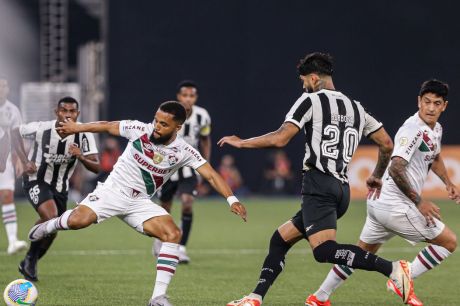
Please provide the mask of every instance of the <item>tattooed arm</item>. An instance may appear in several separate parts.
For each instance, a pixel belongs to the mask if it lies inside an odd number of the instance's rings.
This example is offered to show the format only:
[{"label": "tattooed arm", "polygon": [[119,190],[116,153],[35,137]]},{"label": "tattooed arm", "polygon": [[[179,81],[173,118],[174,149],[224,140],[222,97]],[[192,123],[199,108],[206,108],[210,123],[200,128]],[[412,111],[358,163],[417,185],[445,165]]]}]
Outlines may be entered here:
[{"label": "tattooed arm", "polygon": [[378,130],[370,135],[369,138],[375,142],[379,147],[379,151],[378,160],[375,168],[371,176],[367,180],[366,182],[368,190],[368,196],[369,198],[373,197],[374,199],[379,197],[382,185],[382,181],[381,179],[389,163],[393,149],[393,143],[390,136],[386,132],[383,127]]},{"label": "tattooed arm", "polygon": [[413,188],[410,183],[406,170],[408,163],[406,160],[398,156],[393,156],[391,165],[389,169],[389,173],[395,183],[398,187],[417,207],[422,214],[426,219],[428,224],[434,224],[434,218],[441,219],[439,207],[430,201],[423,200],[419,194]]},{"label": "tattooed arm", "polygon": [[228,144],[237,148],[259,148],[282,147],[286,146],[289,142],[299,131],[299,127],[290,122],[284,122],[281,127],[277,130],[264,135],[247,139],[241,139],[237,136],[227,136],[222,138],[218,143],[221,148],[224,144]]},{"label": "tattooed arm", "polygon": [[460,195],[459,191],[455,185],[452,182],[449,177],[443,160],[440,154],[438,154],[433,162],[431,169],[443,182],[446,186],[446,190],[448,191],[449,198],[455,201],[459,204],[460,204]]}]

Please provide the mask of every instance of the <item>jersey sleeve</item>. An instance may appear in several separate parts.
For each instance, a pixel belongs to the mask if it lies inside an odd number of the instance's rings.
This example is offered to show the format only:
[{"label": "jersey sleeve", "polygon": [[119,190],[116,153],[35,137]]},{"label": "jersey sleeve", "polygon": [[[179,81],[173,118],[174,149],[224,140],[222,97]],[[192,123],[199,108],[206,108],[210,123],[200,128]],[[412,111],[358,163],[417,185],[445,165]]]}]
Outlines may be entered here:
[{"label": "jersey sleeve", "polygon": [[305,93],[298,99],[287,114],[284,122],[290,122],[296,125],[300,129],[302,129],[306,122],[310,121],[312,117],[312,104],[311,99],[308,94]]},{"label": "jersey sleeve", "polygon": [[14,107],[12,113],[11,124],[10,129],[11,127],[11,130],[19,128],[22,123],[22,118],[19,109],[16,107]]},{"label": "jersey sleeve", "polygon": [[119,122],[119,128],[120,136],[124,137],[130,140],[135,140],[137,139],[144,134],[147,133],[148,127],[148,125],[142,122],[134,120],[124,120]]},{"label": "jersey sleeve", "polygon": [[208,112],[204,110],[203,115],[203,121],[201,126],[200,127],[200,136],[201,136],[205,137],[210,135],[211,131],[211,119]]},{"label": "jersey sleeve", "polygon": [[369,136],[373,133],[380,129],[383,125],[382,123],[372,116],[369,112],[365,111],[364,120],[365,121],[363,131],[364,136],[368,137]]},{"label": "jersey sleeve", "polygon": [[32,122],[25,124],[21,124],[19,127],[19,131],[21,136],[25,139],[27,139],[34,140],[36,136],[36,132],[40,129],[41,125],[41,122]]},{"label": "jersey sleeve", "polygon": [[200,167],[207,162],[196,149],[189,145],[185,145],[184,150],[185,156],[183,166],[188,166],[194,169],[196,169]]},{"label": "jersey sleeve", "polygon": [[413,125],[406,125],[401,127],[397,133],[395,137],[394,145],[394,149],[392,155],[392,157],[398,156],[404,159],[409,162],[414,153],[419,146],[422,140],[422,132],[417,126]]},{"label": "jersey sleeve", "polygon": [[98,151],[96,143],[94,136],[94,134],[90,133],[83,133],[81,137],[81,143],[80,148],[83,156],[84,155],[85,156],[94,154],[98,154]]}]

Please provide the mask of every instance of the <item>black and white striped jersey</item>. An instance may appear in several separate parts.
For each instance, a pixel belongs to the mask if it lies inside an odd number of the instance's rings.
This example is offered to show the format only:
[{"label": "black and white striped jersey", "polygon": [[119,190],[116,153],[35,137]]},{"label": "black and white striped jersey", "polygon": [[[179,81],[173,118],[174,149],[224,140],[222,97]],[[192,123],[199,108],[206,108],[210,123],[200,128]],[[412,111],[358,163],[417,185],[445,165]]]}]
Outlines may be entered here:
[{"label": "black and white striped jersey", "polygon": [[[208,136],[211,132],[211,119],[208,113],[204,108],[194,105],[192,108],[192,113],[188,119],[184,123],[181,129],[178,134],[189,144],[193,146],[197,150],[199,150],[199,145],[200,137]],[[194,170],[189,167],[183,167],[178,170],[170,179],[171,181],[175,181],[190,177],[194,175]]]},{"label": "black and white striped jersey", "polygon": [[317,92],[311,93],[304,93],[295,103],[286,116],[285,122],[289,122],[294,124],[302,130],[306,134],[305,154],[303,165],[304,170],[315,168],[325,173],[335,177],[344,183],[348,183],[347,172],[347,168],[362,136],[368,136],[382,127],[382,124],[369,114],[359,102],[351,99],[339,91],[329,90],[324,89]]},{"label": "black and white striped jersey", "polygon": [[69,149],[71,145],[76,144],[81,150],[84,156],[98,153],[94,137],[92,133],[79,133],[62,138],[60,136],[55,129],[56,120],[43,122],[31,122],[20,126],[20,133],[23,138],[32,140],[33,142],[28,158],[36,164],[38,171],[31,175],[23,175],[24,183],[31,181],[35,181],[44,182],[48,184],[59,192],[67,192],[69,185],[69,179],[73,173],[77,162],[76,157],[69,154]]}]

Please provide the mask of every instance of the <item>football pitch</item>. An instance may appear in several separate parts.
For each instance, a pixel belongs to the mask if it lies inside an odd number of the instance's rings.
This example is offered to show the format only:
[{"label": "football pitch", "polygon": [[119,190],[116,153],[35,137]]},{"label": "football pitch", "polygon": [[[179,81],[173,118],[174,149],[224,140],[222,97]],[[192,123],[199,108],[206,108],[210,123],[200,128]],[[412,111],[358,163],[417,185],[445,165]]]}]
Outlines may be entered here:
[{"label": "football pitch", "polygon": [[[192,260],[190,264],[179,266],[168,292],[173,304],[179,306],[217,306],[248,293],[254,288],[272,234],[276,227],[294,215],[299,207],[299,199],[291,198],[285,199],[255,198],[244,201],[248,210],[248,222],[244,223],[236,216],[230,213],[225,200],[220,199],[198,200],[195,205],[194,223],[188,250]],[[39,264],[39,280],[36,284],[39,291],[38,305],[146,305],[151,295],[155,277],[155,261],[151,254],[152,239],[139,234],[116,218],[95,226],[75,232],[71,231],[60,233],[52,248]],[[307,295],[315,291],[329,270],[330,265],[316,263],[306,242],[301,240],[288,254],[285,269],[265,299],[264,305],[302,305]],[[425,274],[415,281],[415,292],[426,305],[459,305],[457,276],[460,272],[460,255],[454,254],[437,268]],[[386,279],[378,273],[358,271],[332,296],[332,305],[402,305],[399,298],[387,292],[385,285]],[[365,218],[365,202],[351,202],[349,212],[340,220],[338,238],[341,242],[356,243]],[[11,281],[21,277],[16,267],[24,255],[7,256],[5,250],[7,245],[3,225],[0,231],[0,285],[2,289]],[[404,258],[411,261],[424,244],[413,247],[400,238],[394,238],[380,253],[383,257],[393,260]],[[441,208],[443,219],[456,233],[460,233],[460,208],[452,202],[437,201]],[[19,235],[23,240],[36,218],[34,210],[27,204],[22,202],[17,205],[19,222]],[[177,202],[173,214],[178,219],[179,215]]]}]

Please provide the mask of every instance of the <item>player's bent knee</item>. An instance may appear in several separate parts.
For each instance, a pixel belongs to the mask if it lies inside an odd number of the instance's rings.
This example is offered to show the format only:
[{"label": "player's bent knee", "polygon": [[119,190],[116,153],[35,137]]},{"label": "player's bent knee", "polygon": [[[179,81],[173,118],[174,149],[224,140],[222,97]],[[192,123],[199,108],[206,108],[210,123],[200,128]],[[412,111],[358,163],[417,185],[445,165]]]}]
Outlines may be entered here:
[{"label": "player's bent knee", "polygon": [[457,236],[453,233],[452,233],[450,238],[446,246],[445,247],[448,251],[452,253],[456,250],[457,246]]},{"label": "player's bent knee", "polygon": [[337,242],[333,240],[327,240],[316,247],[314,248],[313,253],[314,257],[316,261],[322,263],[329,262],[331,257],[335,250],[337,246]]},{"label": "player's bent knee", "polygon": [[182,235],[182,233],[180,229],[176,227],[165,230],[164,233],[163,231],[162,237],[158,237],[164,242],[179,243],[181,239]]}]

